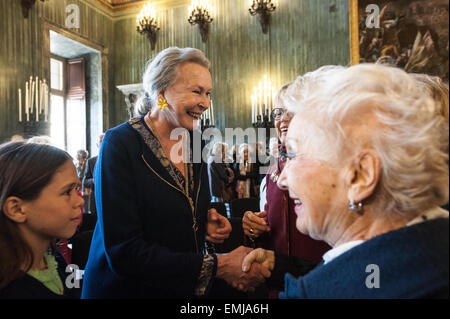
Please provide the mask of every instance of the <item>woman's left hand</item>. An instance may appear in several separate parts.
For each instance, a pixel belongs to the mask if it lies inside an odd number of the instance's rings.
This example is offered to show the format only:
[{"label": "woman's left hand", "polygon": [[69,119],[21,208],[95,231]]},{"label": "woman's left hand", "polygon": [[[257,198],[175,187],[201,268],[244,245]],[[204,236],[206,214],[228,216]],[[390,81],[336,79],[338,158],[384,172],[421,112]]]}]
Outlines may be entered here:
[{"label": "woman's left hand", "polygon": [[218,243],[216,244],[222,243],[228,238],[231,232],[232,228],[230,223],[228,219],[220,214],[213,208],[208,211],[207,222],[207,233],[206,240],[212,243]]}]

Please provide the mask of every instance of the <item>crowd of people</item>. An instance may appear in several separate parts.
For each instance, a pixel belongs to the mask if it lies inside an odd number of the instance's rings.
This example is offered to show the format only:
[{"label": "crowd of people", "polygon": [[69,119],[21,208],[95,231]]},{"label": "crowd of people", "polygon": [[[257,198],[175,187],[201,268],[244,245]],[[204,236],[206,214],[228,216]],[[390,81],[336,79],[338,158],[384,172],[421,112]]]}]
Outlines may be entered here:
[{"label": "crowd of people", "polygon": [[[69,153],[48,144],[30,141],[13,141],[0,146],[0,298],[74,298],[74,292],[65,284],[67,259],[61,252],[60,243],[73,237],[79,230],[89,188],[94,195],[88,210],[95,210],[96,222],[83,279],[81,298],[248,298],[248,293],[265,284],[270,298],[449,298],[448,258],[449,143],[449,114],[448,85],[436,77],[409,74],[395,67],[377,64],[362,64],[350,67],[326,66],[300,76],[280,88],[275,98],[276,106],[272,114],[279,138],[270,141],[268,150],[261,144],[234,145],[228,154],[228,145],[220,141],[215,143],[207,163],[196,163],[190,158],[180,161],[172,150],[180,141],[169,138],[173,129],[184,128],[190,135],[197,128],[198,118],[209,106],[212,84],[209,59],[198,49],[171,47],[160,52],[147,67],[142,80],[146,94],[139,108],[140,116],[107,131],[101,138],[100,154],[89,161],[87,152],[79,152],[75,164]],[[259,198],[260,211],[246,211],[242,218],[243,245],[225,254],[216,254],[208,243],[223,244],[233,231],[229,219],[210,207],[212,202],[228,202],[244,198]],[[260,174],[260,163],[250,161],[252,152],[269,153],[276,161],[267,174]]]}]

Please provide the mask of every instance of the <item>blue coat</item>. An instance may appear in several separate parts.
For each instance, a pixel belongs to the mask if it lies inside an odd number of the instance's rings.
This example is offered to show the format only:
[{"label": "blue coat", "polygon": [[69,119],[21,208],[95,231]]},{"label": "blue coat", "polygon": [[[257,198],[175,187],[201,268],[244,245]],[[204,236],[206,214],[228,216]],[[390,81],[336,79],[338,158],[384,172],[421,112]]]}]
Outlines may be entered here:
[{"label": "blue coat", "polygon": [[206,164],[200,163],[194,165],[194,203],[198,229],[195,239],[193,228],[193,217],[190,203],[187,197],[179,188],[174,180],[144,141],[141,135],[128,122],[106,132],[95,171],[95,191],[98,219],[94,232],[83,282],[82,298],[184,298],[193,296],[202,266],[206,224],[206,216],[210,203],[210,197]]},{"label": "blue coat", "polygon": [[[288,273],[285,277],[285,291],[280,294],[280,298],[449,298],[449,220],[440,218],[406,227],[375,237],[337,257],[328,263],[317,267],[306,275],[297,279]],[[375,270],[367,265],[377,265],[379,270],[379,288],[368,288],[365,282],[375,283],[374,276]]]}]

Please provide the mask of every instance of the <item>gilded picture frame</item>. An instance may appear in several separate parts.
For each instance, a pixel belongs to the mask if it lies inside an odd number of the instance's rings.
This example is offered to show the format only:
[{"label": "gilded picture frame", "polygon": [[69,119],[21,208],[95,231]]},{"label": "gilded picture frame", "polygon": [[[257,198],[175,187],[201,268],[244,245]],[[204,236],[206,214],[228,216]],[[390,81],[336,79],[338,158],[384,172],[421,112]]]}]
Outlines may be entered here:
[{"label": "gilded picture frame", "polygon": [[422,73],[439,77],[448,82],[449,70],[449,0],[349,0],[350,61],[350,65],[361,63],[381,63],[396,66],[403,69],[409,73]]}]

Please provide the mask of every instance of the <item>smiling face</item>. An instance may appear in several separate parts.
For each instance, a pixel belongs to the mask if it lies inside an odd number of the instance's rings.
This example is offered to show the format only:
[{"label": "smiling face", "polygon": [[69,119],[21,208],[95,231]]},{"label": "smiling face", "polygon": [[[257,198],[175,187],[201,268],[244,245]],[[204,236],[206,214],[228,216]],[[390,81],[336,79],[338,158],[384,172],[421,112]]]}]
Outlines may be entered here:
[{"label": "smiling face", "polygon": [[180,65],[177,71],[177,77],[174,84],[167,88],[160,97],[165,97],[169,106],[164,112],[170,117],[172,122],[175,127],[182,127],[191,130],[197,127],[198,120],[202,113],[207,110],[210,104],[210,96],[212,88],[212,80],[211,75],[208,69],[196,63],[189,62]]},{"label": "smiling face", "polygon": [[72,237],[81,221],[81,217],[84,200],[77,194],[77,188],[79,181],[75,167],[70,160],[60,167],[54,175],[51,181],[41,192],[37,199],[23,202],[22,210],[26,216],[26,220],[21,225],[23,230],[32,238],[44,240],[59,239],[67,239]]},{"label": "smiling face", "polygon": [[295,211],[297,215],[296,226],[299,231],[315,239],[322,240],[326,240],[330,225],[336,225],[335,221],[344,213],[346,213],[347,198],[347,194],[343,176],[343,170],[325,161],[318,158],[317,154],[316,147],[310,147],[299,139],[299,136],[304,136],[301,129],[308,124],[295,116],[291,123],[286,139],[286,146],[289,160],[282,172],[278,181],[279,188],[288,189],[290,197],[295,200]]},{"label": "smiling face", "polygon": [[276,116],[275,121],[275,127],[279,138],[281,142],[281,143],[285,144],[286,135],[287,137],[288,128],[292,119],[292,114],[286,110],[284,106],[280,106],[277,108],[279,108],[284,112],[282,116],[278,118]]}]

